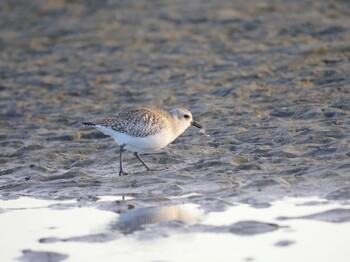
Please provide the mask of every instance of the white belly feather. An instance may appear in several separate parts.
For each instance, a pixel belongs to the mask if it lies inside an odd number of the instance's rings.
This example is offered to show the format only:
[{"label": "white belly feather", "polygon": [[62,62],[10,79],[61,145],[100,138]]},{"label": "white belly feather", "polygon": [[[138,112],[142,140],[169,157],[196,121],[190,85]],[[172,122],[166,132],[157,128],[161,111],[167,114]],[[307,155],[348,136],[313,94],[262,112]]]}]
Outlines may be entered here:
[{"label": "white belly feather", "polygon": [[134,152],[142,153],[156,151],[166,146],[170,143],[175,139],[169,132],[161,132],[154,135],[149,136],[145,137],[135,137],[128,135],[124,133],[117,132],[108,128],[102,126],[96,125],[95,127],[99,130],[105,134],[111,136],[115,140],[118,145],[125,145],[124,149]]}]

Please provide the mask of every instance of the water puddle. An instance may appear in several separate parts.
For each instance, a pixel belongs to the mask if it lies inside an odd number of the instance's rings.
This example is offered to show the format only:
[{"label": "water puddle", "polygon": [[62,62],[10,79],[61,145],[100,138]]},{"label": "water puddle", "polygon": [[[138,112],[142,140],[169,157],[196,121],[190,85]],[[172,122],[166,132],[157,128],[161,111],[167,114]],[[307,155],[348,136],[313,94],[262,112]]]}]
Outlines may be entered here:
[{"label": "water puddle", "polygon": [[127,201],[133,199],[116,196],[105,196],[98,199],[96,206],[82,207],[75,201],[49,201],[23,197],[15,200],[0,200],[0,245],[7,248],[1,252],[1,261],[12,261],[18,259],[26,261],[58,261],[67,259],[73,261],[149,261],[294,261],[302,260],[317,261],[348,261],[350,254],[348,237],[350,233],[350,206],[335,202],[330,202],[318,198],[292,199],[285,199],[271,203],[264,208],[256,208],[243,204],[238,204],[223,212],[204,212],[199,206],[192,204],[132,209],[120,214],[110,211],[101,210],[96,207],[102,202],[115,201]]},{"label": "water puddle", "polygon": [[99,196],[98,202],[115,201],[124,201],[133,199],[133,197],[127,196],[110,196],[106,195],[108,196]]}]

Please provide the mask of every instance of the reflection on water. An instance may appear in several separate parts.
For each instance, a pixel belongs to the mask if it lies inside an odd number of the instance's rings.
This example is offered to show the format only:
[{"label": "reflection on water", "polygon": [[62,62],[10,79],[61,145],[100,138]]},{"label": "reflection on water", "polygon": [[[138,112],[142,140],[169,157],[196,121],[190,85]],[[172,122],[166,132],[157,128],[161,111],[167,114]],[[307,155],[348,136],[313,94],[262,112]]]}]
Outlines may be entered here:
[{"label": "reflection on water", "polygon": [[[314,261],[348,261],[350,256],[349,242],[350,222],[350,210],[348,205],[337,202],[330,202],[320,199],[285,199],[271,203],[265,208],[257,208],[244,204],[237,204],[222,212],[210,212],[205,214],[197,205],[191,204],[172,206],[140,208],[120,214],[110,211],[101,210],[97,207],[106,206],[100,201],[118,201],[123,197],[106,196],[95,202],[96,206],[83,206],[75,201],[51,201],[23,198],[12,200],[0,200],[0,245],[5,247],[0,256],[0,261],[14,261],[20,257],[23,261],[52,261],[67,258],[71,261],[213,261],[253,261],[285,262],[304,261],[306,257]],[[180,221],[175,227],[168,221]]]},{"label": "reflection on water", "polygon": [[134,232],[143,229],[146,225],[153,224],[170,221],[178,221],[183,222],[189,224],[194,224],[200,221],[204,214],[196,205],[188,204],[184,205],[179,205],[159,207],[141,208],[129,211],[125,213],[121,214],[116,224],[112,225],[112,229],[116,229],[126,234]]}]

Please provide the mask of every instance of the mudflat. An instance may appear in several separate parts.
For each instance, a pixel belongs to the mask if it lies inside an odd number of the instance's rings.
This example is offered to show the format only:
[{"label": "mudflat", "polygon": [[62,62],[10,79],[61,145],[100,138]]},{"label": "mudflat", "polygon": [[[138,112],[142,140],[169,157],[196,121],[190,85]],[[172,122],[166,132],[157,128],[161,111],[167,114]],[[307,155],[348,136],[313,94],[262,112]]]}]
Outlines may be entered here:
[{"label": "mudflat", "polygon": [[[0,146],[0,193],[2,200],[24,196],[49,199],[78,199],[90,202],[103,195],[133,196],[133,206],[168,205],[186,202],[198,204],[207,210],[218,210],[237,202],[258,206],[286,196],[301,197],[315,196],[332,200],[350,200],[350,142],[349,138],[350,112],[350,9],[347,1],[156,1],[2,1],[0,11]],[[201,136],[196,128],[190,128],[171,145],[158,154],[143,155],[146,162],[161,171],[147,172],[132,154],[125,154],[125,167],[131,174],[118,178],[118,147],[113,140],[95,130],[83,127],[81,122],[107,116],[135,106],[153,106],[168,110],[177,107],[188,107],[197,121],[204,125],[208,136]],[[188,198],[173,197],[190,194]]]}]

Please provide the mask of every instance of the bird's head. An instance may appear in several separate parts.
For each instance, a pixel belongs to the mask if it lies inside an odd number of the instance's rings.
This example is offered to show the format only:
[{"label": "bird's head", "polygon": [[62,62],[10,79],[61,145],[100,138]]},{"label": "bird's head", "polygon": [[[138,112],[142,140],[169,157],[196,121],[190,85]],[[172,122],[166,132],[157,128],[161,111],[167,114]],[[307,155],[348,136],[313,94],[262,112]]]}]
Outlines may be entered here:
[{"label": "bird's head", "polygon": [[192,115],[190,111],[184,108],[177,108],[172,110],[168,113],[170,113],[177,124],[180,134],[185,131],[188,127],[192,125],[198,128],[202,128],[202,124],[201,126],[198,122],[194,121]]}]

